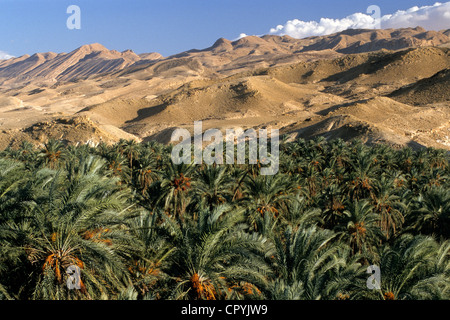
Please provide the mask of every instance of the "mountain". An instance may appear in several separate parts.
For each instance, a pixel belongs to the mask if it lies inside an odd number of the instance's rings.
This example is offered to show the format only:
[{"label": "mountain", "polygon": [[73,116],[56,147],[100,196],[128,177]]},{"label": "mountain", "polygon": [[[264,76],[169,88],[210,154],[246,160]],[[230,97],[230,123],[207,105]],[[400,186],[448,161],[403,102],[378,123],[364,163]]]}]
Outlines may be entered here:
[{"label": "mountain", "polygon": [[221,38],[211,46],[202,50],[194,49],[166,57],[156,53],[136,54],[130,50],[120,52],[95,44],[83,46],[69,53],[42,53],[0,61],[0,148],[17,144],[24,140],[40,143],[51,137],[73,143],[113,142],[122,139],[170,141],[172,130],[180,127],[192,130],[194,120],[203,120],[203,130],[210,128],[224,129],[237,127],[250,128],[274,127],[291,137],[359,138],[368,143],[384,142],[399,147],[409,145],[414,147],[429,146],[450,149],[450,95],[449,84],[450,54],[448,31],[428,31],[418,28],[371,30],[349,30],[326,36],[295,39],[288,36],[249,36],[233,41]]},{"label": "mountain", "polygon": [[137,55],[131,49],[121,52],[110,50],[97,43],[82,46],[69,53],[36,53],[31,56],[25,55],[21,57],[0,61],[0,86],[22,83],[69,81],[86,78],[100,74],[122,71],[119,75],[137,72],[144,70],[145,76],[165,74],[170,76],[174,73],[195,74],[208,73],[218,75],[229,75],[239,72],[299,61],[307,61],[334,58],[346,54],[361,53],[382,50],[397,50],[414,47],[443,45],[450,42],[449,31],[427,31],[420,27],[399,29],[379,29],[373,30],[357,29],[347,30],[330,35],[297,39],[287,36],[266,35],[261,37],[248,36],[235,41],[220,38],[211,47],[201,50],[194,49],[165,58],[157,53],[145,53]]},{"label": "mountain", "polygon": [[212,46],[201,50],[195,49],[170,56],[157,62],[149,62],[123,70],[121,74],[136,73],[135,76],[141,78],[151,76],[170,76],[181,73],[187,76],[193,74],[211,76],[229,76],[239,72],[248,71],[301,61],[309,61],[334,58],[349,54],[370,52],[382,50],[389,50],[393,51],[416,47],[445,45],[450,43],[450,38],[446,31],[427,31],[419,26],[415,28],[391,29],[363,29],[347,30],[329,35],[297,39],[287,36],[265,35],[261,37],[249,36],[233,41],[222,38],[218,39]]},{"label": "mountain", "polygon": [[341,53],[349,54],[352,53],[360,53],[381,50],[381,49],[392,50],[398,50],[411,47],[432,46],[436,46],[450,41],[447,34],[443,32],[431,31],[427,31],[419,26],[415,28],[391,29],[363,30],[351,29],[327,36],[306,38],[312,40],[311,44],[304,47],[302,51],[331,49]]},{"label": "mountain", "polygon": [[[114,99],[82,109],[79,113],[99,122],[113,123],[120,128],[145,140],[158,139],[165,142],[169,142],[171,130],[181,126],[191,131],[194,120],[202,120],[204,129],[212,128],[225,129],[231,127],[278,127],[284,133],[305,137],[314,137],[318,135],[348,139],[357,137],[367,142],[386,142],[397,146],[406,145],[415,137],[414,146],[424,145],[449,148],[447,130],[450,119],[449,104],[439,105],[435,103],[450,100],[450,93],[447,80],[450,63],[450,49],[435,47],[424,47],[397,51],[384,51],[347,55],[337,58],[291,64],[269,68],[252,73],[246,72],[223,78],[208,80],[195,80],[161,94],[151,99]],[[415,88],[415,96],[430,96],[427,90],[433,89],[437,98],[417,100],[413,105],[393,93],[405,87]],[[442,132],[433,132],[437,128],[443,128]],[[441,143],[436,140],[448,142]]]},{"label": "mountain", "polygon": [[450,69],[446,68],[439,71],[430,77],[422,79],[410,85],[401,88],[391,93],[390,96],[391,97],[398,101],[414,105],[419,105],[436,103],[448,101],[450,100]]},{"label": "mountain", "polygon": [[24,56],[7,60],[0,63],[0,85],[6,85],[14,83],[19,83],[69,81],[104,73],[108,73],[124,69],[124,68],[133,64],[137,61],[144,59],[160,59],[160,56],[156,54],[150,54],[140,57],[130,50],[119,52],[115,50],[109,50],[100,44],[96,43],[88,45],[84,45],[68,53],[63,53],[57,54],[52,52],[46,53],[37,53],[30,56]]}]

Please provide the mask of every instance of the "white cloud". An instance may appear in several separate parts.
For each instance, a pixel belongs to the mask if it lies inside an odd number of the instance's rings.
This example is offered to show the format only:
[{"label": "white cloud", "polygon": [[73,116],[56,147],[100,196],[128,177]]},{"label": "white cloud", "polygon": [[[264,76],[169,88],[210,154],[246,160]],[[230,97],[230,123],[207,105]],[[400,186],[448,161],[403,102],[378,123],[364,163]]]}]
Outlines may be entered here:
[{"label": "white cloud", "polygon": [[450,2],[442,3],[438,2],[431,6],[416,7],[416,6],[404,11],[402,10],[393,14],[385,15],[381,18],[381,24],[382,28],[389,28],[412,27],[421,26],[429,30],[441,30],[450,28]]},{"label": "white cloud", "polygon": [[362,28],[366,29],[381,28],[385,29],[390,28],[397,28],[421,26],[428,30],[440,30],[450,28],[450,2],[442,3],[437,2],[434,5],[421,7],[415,6],[406,10],[400,10],[392,14],[381,15],[378,7],[374,6],[368,8],[367,13],[355,13],[342,19],[321,18],[320,21],[304,21],[297,19],[287,21],[284,25],[280,25],[270,29],[270,34],[283,35],[288,35],[297,38],[302,38],[330,34],[348,29],[357,29]]},{"label": "white cloud", "polygon": [[231,40],[232,41],[236,41],[240,39],[249,36],[245,33],[240,33],[239,37],[236,38]]},{"label": "white cloud", "polygon": [[15,56],[10,55],[3,51],[0,51],[0,60],[9,59],[14,57]]}]

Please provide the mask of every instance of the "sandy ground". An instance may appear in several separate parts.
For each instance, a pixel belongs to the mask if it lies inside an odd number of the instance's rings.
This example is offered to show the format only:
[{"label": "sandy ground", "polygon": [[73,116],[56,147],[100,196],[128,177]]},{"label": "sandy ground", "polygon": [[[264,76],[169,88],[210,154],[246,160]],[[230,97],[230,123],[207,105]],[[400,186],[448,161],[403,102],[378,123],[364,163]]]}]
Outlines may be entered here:
[{"label": "sandy ground", "polygon": [[[104,75],[96,75],[84,80],[65,82],[50,80],[42,84],[33,83],[0,90],[0,148],[18,144],[23,140],[40,143],[51,137],[72,142],[114,142],[120,139],[135,139],[139,141],[157,140],[169,143],[171,132],[180,126],[192,130],[194,121],[203,120],[203,129],[254,128],[272,127],[280,129],[282,133],[289,133],[307,138],[323,135],[329,138],[360,138],[369,142],[386,142],[396,146],[429,146],[450,149],[450,94],[449,85],[450,49],[444,47],[427,47],[398,51],[383,51],[346,55],[325,49],[313,59],[315,50],[302,57],[282,52],[265,60],[255,53],[244,54],[238,50],[247,50],[258,42],[260,52],[272,52],[279,38],[257,39],[250,37],[241,41],[234,58],[230,56],[228,40],[219,41],[208,51],[200,51],[154,63],[145,64]],[[270,60],[274,66],[266,66]],[[222,53],[211,54],[215,50]]]}]

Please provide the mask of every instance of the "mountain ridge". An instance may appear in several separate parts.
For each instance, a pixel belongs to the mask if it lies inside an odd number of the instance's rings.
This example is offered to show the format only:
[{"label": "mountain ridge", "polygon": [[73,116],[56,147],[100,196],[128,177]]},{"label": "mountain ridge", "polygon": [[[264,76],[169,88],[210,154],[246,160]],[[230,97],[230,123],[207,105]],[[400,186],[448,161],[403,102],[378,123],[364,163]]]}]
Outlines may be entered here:
[{"label": "mountain ridge", "polygon": [[110,50],[98,43],[94,43],[81,46],[68,53],[55,53],[51,52],[43,53],[36,53],[30,56],[26,55],[17,58],[13,58],[0,62],[0,84],[5,85],[24,82],[29,83],[35,81],[48,81],[52,82],[61,81],[69,81],[107,72],[112,72],[120,70],[142,59],[131,50],[126,50],[121,52],[114,50]]},{"label": "mountain ridge", "polygon": [[230,70],[236,69],[264,67],[275,64],[292,62],[296,60],[307,60],[334,57],[344,54],[361,53],[382,50],[398,50],[414,47],[443,45],[450,42],[450,35],[449,30],[436,31],[428,31],[420,27],[398,29],[352,29],[328,35],[297,39],[287,36],[268,35],[258,36],[247,36],[234,41],[223,38],[217,39],[213,45],[204,49],[193,49],[166,57],[156,53],[148,53],[136,54],[131,50],[118,51],[109,49],[98,43],[86,44],[68,53],[59,53],[49,52],[23,56],[0,61],[0,85],[4,86],[37,81],[70,81],[106,73],[110,73],[122,71],[127,72],[127,68],[146,66],[150,67],[158,61],[173,61],[179,59],[200,59],[203,66],[221,74],[231,74]]},{"label": "mountain ridge", "polygon": [[313,138],[319,136],[348,139],[357,137],[367,143],[383,142],[396,146],[429,146],[450,149],[450,94],[449,85],[450,53],[448,31],[431,32],[421,28],[379,30],[350,30],[326,36],[297,39],[287,36],[265,35],[260,37],[250,36],[233,41],[219,37],[211,46],[201,50],[194,49],[166,57],[156,53],[135,53],[131,50],[110,50],[97,43],[82,46],[68,53],[39,53],[0,61],[0,148],[17,145],[24,140],[40,144],[51,138],[63,140],[69,143],[85,143],[114,142],[121,139],[168,142],[174,128],[192,129],[193,121],[202,120],[204,129],[251,128],[279,128],[281,133],[292,137]]}]

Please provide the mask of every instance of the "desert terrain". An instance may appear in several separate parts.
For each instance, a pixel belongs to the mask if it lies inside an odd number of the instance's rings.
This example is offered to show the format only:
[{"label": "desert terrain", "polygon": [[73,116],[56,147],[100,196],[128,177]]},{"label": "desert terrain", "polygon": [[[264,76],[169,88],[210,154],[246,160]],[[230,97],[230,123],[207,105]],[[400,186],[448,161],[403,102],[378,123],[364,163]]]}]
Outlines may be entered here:
[{"label": "desert terrain", "polygon": [[328,139],[339,138],[346,140],[358,138],[367,143],[386,143],[396,147],[410,146],[416,148],[424,146],[450,150],[450,30],[430,31],[419,27],[415,28],[376,30],[349,30],[326,36],[297,39],[286,36],[249,36],[233,41],[221,38],[208,48],[191,50],[167,57],[154,53],[137,54],[130,50],[121,52],[110,50],[99,44],[85,45],[68,53],[37,53],[0,61],[0,148],[19,145],[24,140],[40,145],[52,137],[70,143],[112,143],[122,139],[169,142],[173,130],[180,127],[193,130],[193,121],[202,120],[204,130],[211,128],[225,129],[234,127],[253,128],[270,127],[277,128],[290,139],[301,137],[307,139],[323,136]]}]

